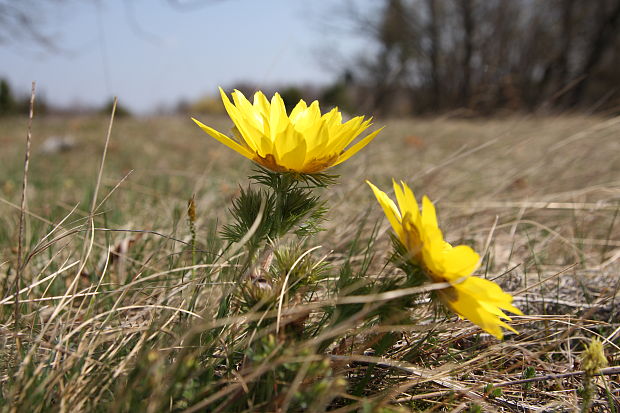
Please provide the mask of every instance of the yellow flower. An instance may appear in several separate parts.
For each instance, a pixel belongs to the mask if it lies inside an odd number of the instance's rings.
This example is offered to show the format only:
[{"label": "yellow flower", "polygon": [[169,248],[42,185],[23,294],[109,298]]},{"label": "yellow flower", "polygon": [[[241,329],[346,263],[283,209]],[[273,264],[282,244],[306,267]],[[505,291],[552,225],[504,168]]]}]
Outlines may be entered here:
[{"label": "yellow flower", "polygon": [[309,174],[317,173],[347,160],[370,142],[381,130],[373,132],[345,150],[361,133],[371,125],[371,119],[365,120],[361,115],[342,124],[342,114],[335,108],[329,112],[321,115],[319,104],[316,100],[309,107],[302,99],[288,116],[282,99],[277,92],[269,102],[262,92],[255,92],[253,104],[249,102],[241,92],[235,90],[232,94],[234,105],[229,99],[225,92],[220,88],[224,106],[235,126],[234,130],[235,140],[192,118],[203,130],[220,142],[244,156],[275,172],[293,172]]},{"label": "yellow flower", "polygon": [[502,310],[521,315],[521,311],[512,305],[512,296],[502,290],[500,286],[489,280],[470,275],[478,268],[480,257],[471,247],[463,245],[453,246],[444,240],[443,235],[438,225],[435,208],[432,202],[424,195],[421,212],[411,189],[401,181],[402,188],[395,181],[393,184],[398,206],[382,191],[367,181],[402,244],[406,247],[412,262],[421,267],[426,275],[434,282],[446,282],[452,286],[438,291],[438,295],[449,308],[462,318],[466,318],[499,339],[503,338],[502,327],[517,332],[501,319],[511,320]]},{"label": "yellow flower", "polygon": [[599,370],[608,366],[608,361],[605,355],[603,344],[597,338],[593,338],[590,343],[587,347],[585,351],[581,354],[582,367],[586,374],[592,376],[596,374]]}]

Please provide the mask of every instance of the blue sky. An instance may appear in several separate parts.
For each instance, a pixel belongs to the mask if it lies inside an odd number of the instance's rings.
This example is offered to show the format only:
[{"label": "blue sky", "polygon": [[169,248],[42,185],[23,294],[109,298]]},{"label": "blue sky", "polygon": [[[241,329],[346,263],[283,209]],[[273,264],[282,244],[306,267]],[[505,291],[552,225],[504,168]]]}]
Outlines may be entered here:
[{"label": "blue sky", "polygon": [[[326,84],[338,74],[328,67],[361,46],[360,40],[329,28],[336,20],[343,0],[204,0],[201,7],[180,10],[164,0],[94,0],[66,3],[51,10],[47,7],[42,17],[45,29],[65,52],[54,53],[31,42],[14,40],[10,43],[0,43],[0,77],[8,78],[15,92],[27,94],[32,80],[36,80],[38,91],[50,102],[62,105],[78,104],[99,105],[117,94],[121,103],[138,112],[145,113],[159,106],[172,106],[181,99],[190,100],[216,92],[219,85],[226,86],[239,81],[250,81],[266,85],[281,85],[294,82]],[[334,62],[321,63],[320,58],[330,60]],[[365,0],[366,7],[374,2]]]}]

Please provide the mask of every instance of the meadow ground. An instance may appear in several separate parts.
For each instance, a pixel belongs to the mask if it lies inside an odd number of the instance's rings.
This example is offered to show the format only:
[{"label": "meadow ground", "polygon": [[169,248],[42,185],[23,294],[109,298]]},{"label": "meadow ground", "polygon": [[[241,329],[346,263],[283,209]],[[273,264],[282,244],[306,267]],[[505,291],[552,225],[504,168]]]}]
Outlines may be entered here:
[{"label": "meadow ground", "polygon": [[[247,261],[242,249],[227,250],[217,234],[230,219],[229,206],[247,184],[253,164],[201,132],[187,117],[115,118],[92,222],[88,219],[106,138],[109,118],[34,118],[24,245],[25,264],[20,272],[19,321],[15,323],[15,287],[22,175],[27,118],[0,119],[0,402],[3,411],[277,411],[293,410],[376,411],[417,410],[440,411],[573,411],[591,394],[593,411],[620,411],[620,346],[620,119],[568,115],[465,120],[446,117],[374,122],[387,127],[372,144],[332,172],[340,174],[339,183],[321,192],[329,206],[323,232],[304,239],[300,249],[289,247],[292,262],[311,249],[312,269],[322,267],[320,280],[269,304],[247,305],[247,292],[236,268]],[[470,323],[439,310],[421,293],[413,309],[397,308],[371,288],[377,280],[400,276],[387,262],[390,252],[389,225],[364,180],[368,179],[387,191],[393,178],[406,181],[419,197],[426,193],[437,205],[440,223],[448,241],[470,245],[484,257],[476,274],[496,281],[515,296],[515,303],[526,315],[512,318],[517,331],[498,341]],[[581,372],[580,354],[593,337],[601,338],[610,367],[589,383]],[[411,312],[406,321],[390,322],[377,310]],[[225,132],[230,127],[226,118],[201,120]],[[189,226],[187,202],[194,196],[197,217]],[[289,311],[287,318],[273,315],[278,305]],[[49,143],[60,138],[66,141],[62,151]],[[367,300],[339,301],[349,295]],[[273,325],[281,323],[291,327],[283,332]]]}]

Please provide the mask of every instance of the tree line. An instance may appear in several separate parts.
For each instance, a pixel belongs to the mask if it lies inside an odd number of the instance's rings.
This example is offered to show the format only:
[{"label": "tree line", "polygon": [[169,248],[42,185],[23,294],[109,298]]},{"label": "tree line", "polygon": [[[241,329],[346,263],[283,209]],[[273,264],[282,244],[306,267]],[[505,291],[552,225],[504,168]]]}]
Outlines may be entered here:
[{"label": "tree line", "polygon": [[365,52],[355,60],[344,76],[366,108],[385,114],[406,114],[463,108],[482,114],[504,109],[531,111],[545,109],[555,110],[582,109],[620,113],[620,0],[578,1],[574,0],[383,0],[371,15],[362,15],[352,7],[348,9],[348,16],[368,42]]}]

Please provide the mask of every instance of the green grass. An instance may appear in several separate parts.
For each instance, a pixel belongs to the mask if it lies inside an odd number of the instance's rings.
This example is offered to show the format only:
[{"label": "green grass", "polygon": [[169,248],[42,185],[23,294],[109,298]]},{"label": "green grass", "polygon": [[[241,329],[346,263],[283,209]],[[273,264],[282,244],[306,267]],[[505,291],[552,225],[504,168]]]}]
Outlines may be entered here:
[{"label": "green grass", "polygon": [[[443,411],[521,411],[535,407],[558,411],[580,408],[582,376],[556,378],[552,375],[580,370],[579,355],[592,336],[601,336],[611,366],[619,365],[620,213],[620,120],[569,115],[556,117],[515,117],[480,120],[441,118],[376,121],[387,128],[371,145],[331,172],[340,174],[339,184],[316,192],[329,203],[323,231],[313,236],[282,239],[263,275],[271,290],[256,288],[244,274],[257,262],[242,246],[228,245],[219,232],[232,221],[229,209],[252,173],[252,163],[209,138],[187,118],[115,119],[98,199],[93,232],[88,221],[109,118],[43,118],[34,120],[25,234],[25,265],[22,273],[19,324],[15,325],[14,301],[22,174],[27,118],[0,118],[0,404],[2,411],[394,411],[402,410]],[[424,193],[437,203],[440,223],[449,242],[468,244],[485,257],[476,274],[495,280],[515,296],[515,303],[527,315],[513,319],[519,335],[510,333],[500,342],[428,301],[427,292],[383,301],[379,293],[402,288],[402,273],[387,262],[391,251],[389,226],[364,179],[388,189],[392,178],[405,180],[420,198]],[[620,401],[618,373],[595,379],[594,410],[611,411]],[[46,153],[40,149],[49,136],[72,136],[76,145],[68,152]],[[196,197],[195,242],[187,216],[187,201]],[[227,119],[203,119],[223,131],[228,127]],[[271,251],[258,250],[259,264]],[[524,384],[518,380],[544,376],[540,380]]]}]

